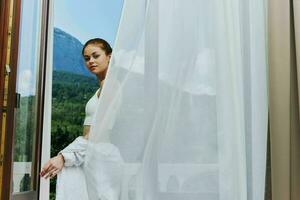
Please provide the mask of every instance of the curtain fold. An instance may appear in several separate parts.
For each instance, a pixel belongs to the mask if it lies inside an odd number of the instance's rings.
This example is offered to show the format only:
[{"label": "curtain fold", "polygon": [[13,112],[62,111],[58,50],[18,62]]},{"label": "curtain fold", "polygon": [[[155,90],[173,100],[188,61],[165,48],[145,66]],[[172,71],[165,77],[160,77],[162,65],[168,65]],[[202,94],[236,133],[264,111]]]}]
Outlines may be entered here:
[{"label": "curtain fold", "polygon": [[270,103],[270,140],[271,144],[272,200],[291,199],[298,199],[300,195],[299,189],[300,179],[299,166],[300,168],[300,151],[299,98],[299,58],[300,53],[299,38],[299,19],[300,5],[298,0],[290,1],[283,1],[271,0],[269,3],[269,73],[270,95],[269,99]]},{"label": "curtain fold", "polygon": [[300,95],[300,86],[299,88],[300,82],[300,78],[299,80],[300,74],[300,70],[298,66],[300,62],[300,37],[299,39],[300,31],[300,1],[298,0],[294,0],[293,3],[293,13],[294,31],[295,42],[296,54],[296,68],[297,80],[296,84],[298,89],[298,103],[300,99],[299,93]]},{"label": "curtain fold", "polygon": [[264,199],[267,126],[267,79],[266,54],[265,3],[259,0],[252,1],[226,0],[222,1],[188,0],[184,1],[178,0],[125,0],[124,6],[114,51],[104,87],[100,99],[95,120],[91,130],[85,166],[85,171],[90,199],[106,199],[139,200],[260,200]]},{"label": "curtain fold", "polygon": [[300,98],[299,94],[300,94],[300,41],[300,0],[293,0],[293,10],[294,36],[295,60],[293,70],[291,73],[293,76],[291,83],[293,92],[291,96],[291,100],[292,126],[292,131],[293,135],[292,142],[293,140],[292,147],[293,145],[292,153],[293,151],[292,162],[292,195],[294,200],[300,196],[299,185],[300,187],[300,171],[299,173],[300,165],[300,121],[299,117],[300,111],[299,102]]}]

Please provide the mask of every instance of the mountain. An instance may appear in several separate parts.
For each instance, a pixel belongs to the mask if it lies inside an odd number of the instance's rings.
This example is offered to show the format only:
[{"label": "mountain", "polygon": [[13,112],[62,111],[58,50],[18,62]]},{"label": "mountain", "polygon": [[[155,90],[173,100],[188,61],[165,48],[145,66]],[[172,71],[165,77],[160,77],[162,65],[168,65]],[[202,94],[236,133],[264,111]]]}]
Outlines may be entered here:
[{"label": "mountain", "polygon": [[83,45],[78,39],[71,35],[58,28],[54,28],[54,42],[53,63],[54,71],[63,71],[70,72],[86,76],[93,76],[86,68],[84,62],[84,60],[81,54],[82,49]]}]

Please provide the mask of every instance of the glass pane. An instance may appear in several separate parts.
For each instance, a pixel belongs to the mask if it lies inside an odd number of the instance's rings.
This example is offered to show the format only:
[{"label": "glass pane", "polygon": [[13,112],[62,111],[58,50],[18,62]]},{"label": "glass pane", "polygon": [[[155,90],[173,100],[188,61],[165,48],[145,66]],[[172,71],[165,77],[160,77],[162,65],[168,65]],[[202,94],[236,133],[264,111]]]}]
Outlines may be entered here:
[{"label": "glass pane", "polygon": [[13,185],[13,192],[21,192],[33,190],[33,180],[35,169],[34,170],[35,152],[35,140],[37,128],[37,106],[39,94],[37,90],[37,87],[39,79],[39,51],[40,29],[40,7],[41,9],[40,1],[32,0],[22,1],[21,21],[20,34],[18,68],[17,87],[17,91],[20,95],[20,100],[19,107],[16,112],[14,147]]}]

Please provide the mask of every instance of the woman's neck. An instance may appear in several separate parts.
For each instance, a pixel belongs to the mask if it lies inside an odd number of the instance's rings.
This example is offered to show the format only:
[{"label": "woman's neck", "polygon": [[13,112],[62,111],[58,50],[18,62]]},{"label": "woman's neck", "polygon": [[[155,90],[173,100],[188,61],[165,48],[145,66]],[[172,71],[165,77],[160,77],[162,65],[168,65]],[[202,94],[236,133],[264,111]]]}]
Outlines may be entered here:
[{"label": "woman's neck", "polygon": [[99,85],[102,89],[104,82],[104,78],[103,80],[99,80]]},{"label": "woman's neck", "polygon": [[106,75],[107,70],[106,69],[103,73],[99,74],[97,74],[98,82],[99,82],[99,86],[102,87],[103,86]]}]

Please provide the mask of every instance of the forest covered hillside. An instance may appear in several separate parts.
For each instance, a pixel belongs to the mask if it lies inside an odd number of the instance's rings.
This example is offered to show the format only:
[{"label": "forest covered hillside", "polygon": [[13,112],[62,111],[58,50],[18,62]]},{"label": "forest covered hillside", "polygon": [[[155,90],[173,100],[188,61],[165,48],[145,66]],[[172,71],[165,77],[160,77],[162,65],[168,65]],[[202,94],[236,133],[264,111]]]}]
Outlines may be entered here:
[{"label": "forest covered hillside", "polygon": [[[65,148],[69,144],[77,137],[82,134],[84,117],[85,117],[85,104],[95,92],[98,88],[98,83],[95,77],[89,77],[68,72],[58,71],[54,71],[53,74],[52,102],[52,118],[51,141],[51,157],[56,156],[61,149]],[[50,199],[53,200],[55,199],[55,179],[51,179],[51,192]]]},{"label": "forest covered hillside", "polygon": [[85,104],[98,88],[98,84],[95,78],[91,77],[64,72],[54,71],[53,77],[52,106],[52,130],[51,137],[52,148],[51,152],[53,157],[55,155],[74,139],[78,136],[82,134],[82,126],[85,114]]}]

